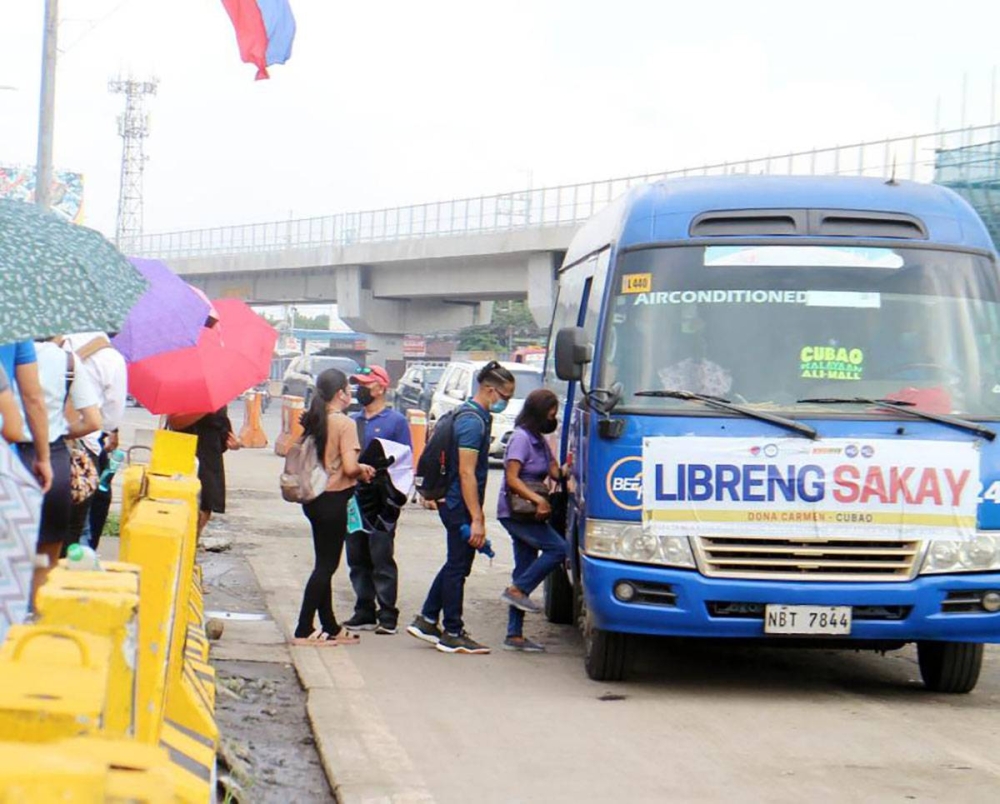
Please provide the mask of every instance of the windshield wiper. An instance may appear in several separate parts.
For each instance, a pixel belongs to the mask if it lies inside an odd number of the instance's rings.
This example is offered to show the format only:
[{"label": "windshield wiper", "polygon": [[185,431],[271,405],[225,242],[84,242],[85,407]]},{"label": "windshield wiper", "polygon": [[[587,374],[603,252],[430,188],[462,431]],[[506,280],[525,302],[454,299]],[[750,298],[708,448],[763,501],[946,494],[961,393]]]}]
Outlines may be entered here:
[{"label": "windshield wiper", "polygon": [[696,393],[682,390],[647,390],[637,392],[633,395],[641,397],[670,398],[692,401],[698,401],[713,408],[739,414],[746,417],[766,422],[800,434],[810,439],[815,440],[819,438],[818,432],[810,426],[791,419],[767,413],[733,403],[721,397]]},{"label": "windshield wiper", "polygon": [[968,431],[976,434],[990,441],[996,440],[997,435],[995,431],[980,424],[972,421],[948,415],[927,412],[915,407],[915,403],[901,400],[879,399],[860,397],[821,397],[800,399],[796,403],[805,404],[860,404],[901,411],[914,417]]}]

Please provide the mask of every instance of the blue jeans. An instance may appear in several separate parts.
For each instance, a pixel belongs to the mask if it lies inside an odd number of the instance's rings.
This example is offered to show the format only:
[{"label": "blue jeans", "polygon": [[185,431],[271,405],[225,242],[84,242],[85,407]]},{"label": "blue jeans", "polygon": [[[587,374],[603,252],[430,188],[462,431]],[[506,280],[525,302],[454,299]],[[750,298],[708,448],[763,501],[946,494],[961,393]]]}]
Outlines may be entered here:
[{"label": "blue jeans", "polygon": [[[503,518],[499,521],[512,537],[515,564],[512,576],[512,584],[527,595],[535,590],[554,569],[565,561],[567,556],[566,542],[548,523],[518,521],[508,518]],[[507,636],[522,636],[524,612],[512,606],[509,609]]]},{"label": "blue jeans", "polygon": [[470,524],[471,519],[464,506],[452,510],[442,504],[439,510],[439,516],[446,529],[447,537],[447,558],[433,582],[421,611],[422,616],[428,621],[436,623],[443,610],[443,629],[448,633],[456,635],[463,631],[462,613],[465,579],[470,574],[476,552],[460,532],[462,526]]}]

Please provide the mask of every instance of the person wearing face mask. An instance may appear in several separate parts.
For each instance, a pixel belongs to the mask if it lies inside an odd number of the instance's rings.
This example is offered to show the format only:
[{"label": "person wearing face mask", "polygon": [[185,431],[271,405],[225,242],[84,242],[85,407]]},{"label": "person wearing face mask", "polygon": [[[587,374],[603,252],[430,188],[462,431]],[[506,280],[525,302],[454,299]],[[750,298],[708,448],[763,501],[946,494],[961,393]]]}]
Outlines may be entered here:
[{"label": "person wearing face mask", "polygon": [[[398,570],[394,558],[395,523],[386,531],[375,529],[368,533],[361,532],[347,533],[346,549],[351,582],[357,597],[354,615],[343,624],[352,631],[374,630],[376,634],[390,635],[397,633],[398,610],[396,606],[398,583]],[[387,406],[385,394],[390,384],[389,375],[382,366],[373,365],[365,368],[350,378],[358,386],[356,396],[363,410],[352,415],[357,427],[363,454],[375,438],[390,441],[412,448],[409,426],[403,415]]]},{"label": "person wearing face mask", "polygon": [[[438,512],[447,534],[447,559],[432,584],[421,612],[406,629],[408,634],[431,644],[444,653],[485,654],[490,652],[489,647],[476,642],[464,629],[462,614],[465,578],[470,574],[477,550],[486,542],[485,518],[483,503],[489,467],[488,454],[493,413],[502,412],[515,391],[515,377],[497,361],[491,361],[477,374],[478,388],[476,394],[459,408],[454,419],[454,437],[457,467]],[[443,630],[436,625],[443,612]]]},{"label": "person wearing face mask", "polygon": [[[534,483],[536,488],[545,481],[561,479],[562,471],[545,437],[556,430],[559,399],[551,390],[537,389],[528,395],[515,423],[515,428],[506,449],[504,461],[505,471],[499,495],[497,517],[512,538],[515,561],[511,584],[499,597],[509,605],[508,626],[504,649],[540,653],[545,647],[523,635],[524,612],[539,613],[543,609],[530,598],[530,593],[540,585],[551,571],[567,559],[566,542],[548,521],[553,513],[548,497],[529,487],[528,483]],[[532,521],[514,517],[511,506],[512,494],[533,504],[536,510]]]},{"label": "person wearing face mask", "polygon": [[[332,578],[339,564],[347,530],[348,506],[358,479],[370,483],[375,473],[373,467],[358,462],[361,449],[356,425],[344,412],[352,402],[347,375],[333,368],[324,371],[317,377],[316,390],[309,407],[302,415],[303,436],[312,438],[328,477],[324,492],[301,507],[312,528],[315,557],[315,565],[306,585],[293,644],[319,646],[353,644],[359,642],[359,637],[337,623],[332,604]],[[319,617],[319,629],[315,628],[315,616]]]}]

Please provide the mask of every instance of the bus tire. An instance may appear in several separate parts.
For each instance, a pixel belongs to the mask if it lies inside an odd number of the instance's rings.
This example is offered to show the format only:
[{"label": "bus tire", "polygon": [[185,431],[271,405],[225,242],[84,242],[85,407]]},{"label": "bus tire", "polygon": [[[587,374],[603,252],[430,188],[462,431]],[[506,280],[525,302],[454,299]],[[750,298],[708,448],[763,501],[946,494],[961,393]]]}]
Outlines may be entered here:
[{"label": "bus tire", "polygon": [[625,675],[627,640],[627,634],[607,631],[594,627],[591,616],[585,609],[583,617],[584,662],[586,672],[589,678],[596,681],[622,681]]},{"label": "bus tire", "polygon": [[954,642],[926,641],[917,643],[918,660],[923,682],[927,689],[937,692],[957,694],[963,694],[971,692],[978,682],[983,662],[984,648],[983,644]]},{"label": "bus tire", "polygon": [[549,622],[556,624],[574,624],[574,614],[573,589],[569,581],[565,566],[557,566],[546,578],[544,584],[544,606],[545,614]]}]

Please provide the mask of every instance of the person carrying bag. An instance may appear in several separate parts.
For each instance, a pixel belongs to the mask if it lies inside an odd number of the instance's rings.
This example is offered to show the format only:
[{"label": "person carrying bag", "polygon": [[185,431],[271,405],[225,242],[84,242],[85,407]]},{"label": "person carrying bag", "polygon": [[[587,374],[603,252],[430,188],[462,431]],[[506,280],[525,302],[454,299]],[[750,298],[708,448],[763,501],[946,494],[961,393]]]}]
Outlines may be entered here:
[{"label": "person carrying bag", "polygon": [[545,438],[556,430],[559,401],[555,394],[546,389],[538,389],[529,394],[515,423],[515,429],[507,446],[504,461],[505,472],[498,503],[498,520],[512,537],[515,563],[511,583],[499,598],[510,605],[505,649],[532,652],[544,651],[544,646],[523,636],[524,612],[539,613],[543,609],[530,599],[530,593],[541,584],[552,570],[565,561],[567,555],[565,539],[552,527],[553,506],[549,489],[551,481],[561,479],[562,472]]}]

